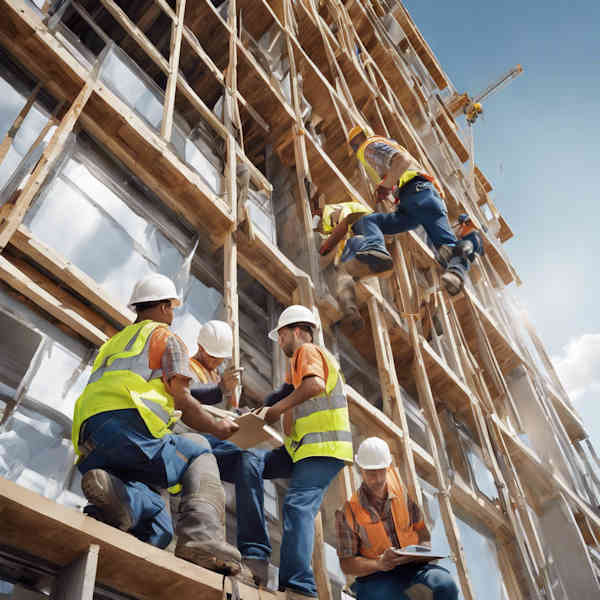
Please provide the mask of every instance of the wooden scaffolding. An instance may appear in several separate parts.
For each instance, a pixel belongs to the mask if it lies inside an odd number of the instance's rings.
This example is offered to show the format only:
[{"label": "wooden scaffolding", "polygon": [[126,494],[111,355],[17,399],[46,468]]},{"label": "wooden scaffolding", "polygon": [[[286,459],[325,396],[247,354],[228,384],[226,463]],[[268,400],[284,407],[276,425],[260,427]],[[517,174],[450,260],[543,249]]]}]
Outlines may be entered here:
[{"label": "wooden scaffolding", "polygon": [[[1,162],[38,94],[50,95],[56,109],[29,150],[36,155],[18,185],[0,206],[0,278],[20,299],[72,334],[97,346],[131,320],[131,313],[112,299],[98,282],[30,232],[23,222],[30,206],[58,165],[73,131],[84,131],[134,175],[172,212],[202,236],[205,252],[222,253],[224,302],[234,333],[234,363],[240,364],[238,271],[242,268],[265,288],[275,304],[303,303],[319,316],[325,343],[335,351],[340,343],[351,344],[359,368],[377,374],[381,408],[347,384],[351,420],[357,436],[378,435],[388,441],[404,481],[415,498],[422,501],[422,481],[433,486],[464,599],[477,599],[456,516],[482,524],[492,534],[503,584],[508,598],[597,598],[600,527],[597,460],[583,426],[530,323],[516,324],[503,288],[519,279],[501,244],[513,235],[489,195],[493,187],[473,163],[456,121],[447,108],[456,92],[401,2],[373,0],[172,0],[27,2],[23,0],[0,0],[0,47],[33,81],[28,101],[2,141]],[[347,147],[346,133],[356,123],[402,143],[443,185],[450,221],[463,212],[487,227],[485,256],[477,259],[464,292],[451,299],[440,284],[441,268],[423,238],[413,231],[390,240],[395,270],[386,279],[362,278],[354,284],[365,326],[359,333],[340,325],[340,308],[325,284],[310,210],[317,201],[332,203],[353,199],[375,208],[373,188]],[[43,562],[57,575],[55,597],[91,598],[100,585],[135,598],[221,598],[221,578],[0,478],[0,546]],[[293,190],[297,242],[304,248],[301,264],[291,259],[253,223],[248,204],[249,189],[270,199],[274,191],[267,165],[271,156],[296,175]],[[102,48],[120,48],[162,93],[162,114],[157,126],[152,126],[101,78]],[[193,128],[202,122],[222,145],[224,186],[219,194],[177,154],[172,142],[176,114]],[[324,545],[333,512],[357,487],[356,474],[347,467],[329,494],[316,524],[317,540],[313,561],[321,599],[334,598],[327,572]],[[498,491],[492,500],[480,490],[460,442],[466,430]],[[414,439],[408,409],[422,418],[424,439]],[[241,586],[242,599],[271,597],[268,593]],[[88,53],[76,51],[73,39],[83,40]],[[407,405],[408,394],[418,401],[416,411]]]}]

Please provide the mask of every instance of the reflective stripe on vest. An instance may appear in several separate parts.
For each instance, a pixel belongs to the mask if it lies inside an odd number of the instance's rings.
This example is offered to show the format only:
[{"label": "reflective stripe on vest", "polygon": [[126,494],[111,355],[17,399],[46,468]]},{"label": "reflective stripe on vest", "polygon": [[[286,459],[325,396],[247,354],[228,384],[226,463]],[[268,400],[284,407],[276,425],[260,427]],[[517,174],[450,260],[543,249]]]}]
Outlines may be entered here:
[{"label": "reflective stripe on vest", "polygon": [[[379,143],[383,143],[401,152],[410,154],[404,147],[389,139],[382,137],[375,136],[367,139],[359,148],[356,153],[357,158],[363,165],[367,173],[371,179],[376,185],[380,185],[385,175],[382,177],[377,171],[365,158],[365,151],[368,145],[374,142]],[[400,177],[397,182],[398,188],[401,188],[411,180],[417,176],[421,176],[434,184],[439,194],[443,196],[442,191],[435,178],[428,174],[422,169],[415,170],[413,169],[407,169]]]},{"label": "reflective stripe on vest", "polygon": [[[359,554],[364,557],[375,559],[393,545],[379,516],[373,522],[373,513],[361,505],[359,498],[359,493],[355,492],[351,498],[345,505],[345,515],[347,523],[359,534],[360,540]],[[388,470],[387,478],[388,494],[394,496],[391,501],[391,507],[396,536],[401,548],[419,543],[419,535],[410,522],[410,517],[408,511],[408,497],[406,491],[402,485],[393,467]]]},{"label": "reflective stripe on vest", "polygon": [[291,435],[285,437],[285,446],[294,462],[313,456],[325,456],[338,458],[349,462],[353,461],[352,437],[342,375],[336,361],[326,350],[319,348],[327,364],[328,370],[325,393],[307,400],[293,409],[293,425]]},{"label": "reflective stripe on vest", "polygon": [[144,321],[127,327],[103,344],[94,362],[93,370],[85,389],[76,402],[73,419],[72,438],[75,448],[78,453],[79,433],[82,425],[89,418],[105,411],[137,408],[149,431],[154,437],[159,438],[170,432],[169,428],[180,418],[176,413],[172,396],[167,391],[162,380],[162,370],[153,370],[149,368],[151,336],[158,327],[167,327],[163,324],[150,321]]}]

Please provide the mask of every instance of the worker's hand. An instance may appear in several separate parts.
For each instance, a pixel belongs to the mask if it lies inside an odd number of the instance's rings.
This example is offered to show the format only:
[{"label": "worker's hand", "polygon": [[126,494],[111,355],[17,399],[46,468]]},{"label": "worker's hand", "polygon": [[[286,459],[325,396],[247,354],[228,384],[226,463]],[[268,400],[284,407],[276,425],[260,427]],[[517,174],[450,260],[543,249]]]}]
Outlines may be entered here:
[{"label": "worker's hand", "polygon": [[234,366],[230,366],[223,372],[219,385],[224,395],[229,395],[233,394],[237,386],[241,384],[241,373],[243,370],[243,368],[235,368]]},{"label": "worker's hand", "polygon": [[383,201],[387,200],[389,196],[392,192],[392,189],[381,185],[379,185],[376,189],[376,196],[377,200],[382,202]]},{"label": "worker's hand", "polygon": [[388,548],[383,554],[381,554],[377,560],[377,566],[378,570],[383,571],[389,571],[400,565],[411,561],[411,559],[406,557],[399,556],[392,548]]},{"label": "worker's hand", "polygon": [[239,424],[228,418],[224,418],[217,421],[213,435],[218,438],[222,440],[226,439],[235,433],[239,428]]},{"label": "worker's hand", "polygon": [[282,413],[280,409],[278,408],[277,403],[269,408],[263,416],[263,418],[267,424],[272,424],[276,422],[280,417]]}]

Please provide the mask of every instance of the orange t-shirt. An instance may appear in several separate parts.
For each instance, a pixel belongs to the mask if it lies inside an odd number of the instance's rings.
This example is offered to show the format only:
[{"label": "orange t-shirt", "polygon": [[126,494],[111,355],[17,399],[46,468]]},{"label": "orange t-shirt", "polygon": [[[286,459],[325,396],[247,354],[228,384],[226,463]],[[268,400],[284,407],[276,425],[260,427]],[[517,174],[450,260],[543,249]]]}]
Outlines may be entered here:
[{"label": "orange t-shirt", "polygon": [[[305,343],[297,349],[291,359],[285,381],[296,389],[300,386],[304,378],[310,376],[317,376],[321,378],[326,382],[328,375],[328,368],[327,363],[323,354],[319,347],[311,343]],[[286,435],[291,435],[293,424],[293,410],[288,410],[283,415],[283,430]]]},{"label": "orange t-shirt", "polygon": [[286,383],[292,384],[296,390],[301,384],[304,378],[310,376],[318,376],[327,382],[328,372],[328,366],[324,355],[318,346],[311,343],[305,343],[297,349],[291,359],[288,371],[286,375]]}]

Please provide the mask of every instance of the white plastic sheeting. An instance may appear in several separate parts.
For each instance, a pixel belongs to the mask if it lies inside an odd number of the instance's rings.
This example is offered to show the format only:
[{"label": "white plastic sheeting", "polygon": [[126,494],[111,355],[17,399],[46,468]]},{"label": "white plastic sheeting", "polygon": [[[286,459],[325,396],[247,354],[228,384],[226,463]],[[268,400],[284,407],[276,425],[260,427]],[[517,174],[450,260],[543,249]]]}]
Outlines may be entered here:
[{"label": "white plastic sheeting", "polygon": [[[22,123],[0,166],[0,190],[2,190],[29,150],[48,120],[48,116],[34,103]],[[20,111],[26,104],[27,98],[17,91],[13,85],[5,78],[0,76],[0,140],[3,140]]]},{"label": "white plastic sheeting", "polygon": [[[119,97],[155,129],[160,130],[163,112],[164,93],[138,66],[128,55],[112,43],[103,52],[100,58],[102,62],[99,75],[100,79]],[[189,129],[184,122],[175,115],[171,141],[178,156],[197,171],[215,193],[223,194],[222,165],[216,165],[208,159],[191,138]]]},{"label": "white plastic sheeting", "polygon": [[[476,597],[488,600],[508,600],[498,563],[497,553],[493,534],[478,526],[476,528],[457,516],[457,522],[462,544],[465,554],[471,580]],[[439,503],[436,495],[437,490],[425,481],[419,480],[422,487],[425,507],[431,532],[432,548],[436,551],[450,554],[450,549],[440,512]],[[458,578],[455,563],[448,558],[437,563],[450,571],[458,583]]]}]

